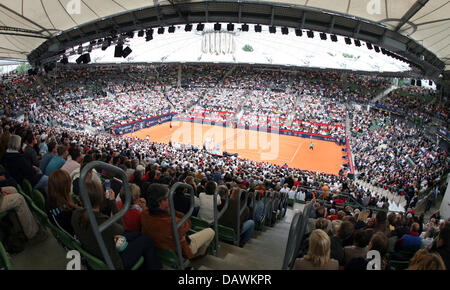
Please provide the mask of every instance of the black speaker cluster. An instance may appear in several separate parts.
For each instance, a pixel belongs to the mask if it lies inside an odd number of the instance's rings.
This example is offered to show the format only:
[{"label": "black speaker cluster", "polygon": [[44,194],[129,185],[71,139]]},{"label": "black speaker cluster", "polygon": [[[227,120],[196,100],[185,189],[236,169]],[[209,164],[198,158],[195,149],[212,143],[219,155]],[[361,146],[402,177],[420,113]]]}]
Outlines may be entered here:
[{"label": "black speaker cluster", "polygon": [[128,57],[131,53],[132,51],[130,47],[125,47],[127,48],[123,49],[123,45],[119,44],[115,46],[115,52],[114,57],[118,58],[122,57],[124,58]]}]

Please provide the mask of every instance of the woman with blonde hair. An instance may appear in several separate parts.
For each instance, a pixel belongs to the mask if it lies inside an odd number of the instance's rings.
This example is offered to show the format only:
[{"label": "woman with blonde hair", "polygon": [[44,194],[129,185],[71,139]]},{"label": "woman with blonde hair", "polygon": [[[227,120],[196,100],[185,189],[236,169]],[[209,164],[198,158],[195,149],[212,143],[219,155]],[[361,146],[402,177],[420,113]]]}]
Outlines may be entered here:
[{"label": "woman with blonde hair", "polygon": [[320,229],[315,229],[311,234],[309,240],[309,249],[307,254],[302,258],[296,260],[294,270],[339,270],[339,265],[338,261],[330,258],[331,248],[331,242],[329,237],[327,233]]},{"label": "woman with blonde hair", "polygon": [[410,263],[408,270],[446,270],[446,267],[444,262],[441,256],[437,253],[433,253],[427,252],[429,251],[425,249],[421,249],[416,252]]}]

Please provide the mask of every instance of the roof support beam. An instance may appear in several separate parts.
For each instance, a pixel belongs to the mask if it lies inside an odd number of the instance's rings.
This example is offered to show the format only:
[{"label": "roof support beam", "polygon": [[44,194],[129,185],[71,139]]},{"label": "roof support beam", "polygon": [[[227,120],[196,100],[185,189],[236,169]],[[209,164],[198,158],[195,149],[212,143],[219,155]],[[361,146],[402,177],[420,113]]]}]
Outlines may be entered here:
[{"label": "roof support beam", "polygon": [[401,29],[401,27],[409,21],[418,11],[422,9],[429,0],[417,0],[413,5],[404,15],[401,19],[400,23],[397,26],[394,31],[397,32]]}]

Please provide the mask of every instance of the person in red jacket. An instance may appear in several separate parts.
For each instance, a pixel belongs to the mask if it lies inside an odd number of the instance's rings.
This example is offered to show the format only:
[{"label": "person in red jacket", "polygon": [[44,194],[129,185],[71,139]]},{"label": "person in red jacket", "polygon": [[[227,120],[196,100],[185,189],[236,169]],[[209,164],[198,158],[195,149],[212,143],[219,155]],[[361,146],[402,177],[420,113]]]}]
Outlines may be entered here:
[{"label": "person in red jacket", "polygon": [[[140,188],[135,184],[130,184],[131,200],[131,204],[129,209],[123,218],[124,227],[126,231],[141,231],[141,216],[142,210],[146,208],[146,202],[144,198],[140,198]],[[122,186],[120,193],[120,198],[122,199],[117,202],[117,206],[120,211],[123,207],[123,202],[125,198],[124,188]]]},{"label": "person in red jacket", "polygon": [[[169,189],[167,185],[155,183],[149,186],[145,193],[148,209],[144,210],[141,215],[142,234],[150,237],[154,242],[156,248],[165,249],[170,249],[176,252],[176,246],[172,229],[172,220],[169,211]],[[188,259],[200,256],[205,255],[208,247],[215,235],[215,231],[210,228],[204,229],[192,235],[188,235],[192,222],[188,219],[178,230],[178,235],[180,240],[180,244],[183,256]],[[183,217],[182,213],[176,211],[176,222],[178,223]]]}]

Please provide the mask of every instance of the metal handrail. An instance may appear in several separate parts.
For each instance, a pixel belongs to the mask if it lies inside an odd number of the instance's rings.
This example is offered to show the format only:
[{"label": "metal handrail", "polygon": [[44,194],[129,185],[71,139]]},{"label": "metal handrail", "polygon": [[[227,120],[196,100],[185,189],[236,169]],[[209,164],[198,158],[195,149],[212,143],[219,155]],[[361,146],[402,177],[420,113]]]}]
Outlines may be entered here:
[{"label": "metal handrail", "polygon": [[[169,200],[170,214],[172,221],[172,225],[173,233],[176,245],[177,252],[180,270],[184,270],[183,258],[182,254],[181,245],[179,238],[178,229],[189,219],[193,212],[195,203],[194,196],[194,190],[192,186],[188,184],[180,182],[176,182],[171,188],[169,194]],[[190,209],[177,224],[176,220],[176,216],[174,204],[173,200],[175,192],[179,187],[188,189],[190,194]]]},{"label": "metal handrail", "polygon": [[[303,218],[299,224],[298,223],[296,231],[298,236],[296,240],[295,239],[294,257],[296,257],[297,256],[299,251],[302,244],[303,238],[304,237],[311,213],[314,207],[313,208],[313,203],[309,203],[304,207],[303,214]],[[294,266],[294,260],[290,261],[291,264],[289,266],[291,270]]]},{"label": "metal handrail", "polygon": [[[229,204],[229,200],[228,189],[226,186],[222,185],[218,187],[217,186],[214,196],[213,207],[214,205],[214,220],[215,240],[216,244],[215,255],[218,256],[219,248],[219,237],[218,226],[219,220],[224,214],[227,209]],[[217,205],[217,200],[218,192],[220,188],[224,188],[226,193],[226,195],[225,193],[226,199],[225,204],[220,212],[218,212]]]},{"label": "metal handrail", "polygon": [[294,215],[294,216],[291,223],[289,233],[288,240],[286,246],[285,254],[282,266],[282,270],[287,270],[290,263],[295,252],[296,242],[298,235],[299,234],[297,230],[298,228],[298,224],[302,222],[303,212],[299,212]]},{"label": "metal handrail", "polygon": [[[241,215],[247,207],[248,193],[248,191],[241,189],[239,192],[237,209],[237,231],[236,236],[235,245],[239,245],[240,239],[240,225]],[[242,193],[245,193],[245,196],[244,205],[241,210],[241,199]]]},{"label": "metal handrail", "polygon": [[[110,256],[106,248],[105,243],[101,234],[103,232],[126,214],[131,204],[131,199],[130,188],[126,174],[122,169],[104,162],[94,161],[87,164],[80,173],[79,183],[80,189],[80,194],[82,198],[84,207],[88,214],[92,229],[95,237],[105,260],[106,264],[111,271],[115,269]],[[123,181],[123,185],[125,196],[125,201],[121,210],[99,226],[97,223],[87,191],[85,182],[88,172],[93,169],[102,169],[113,173]]]}]

